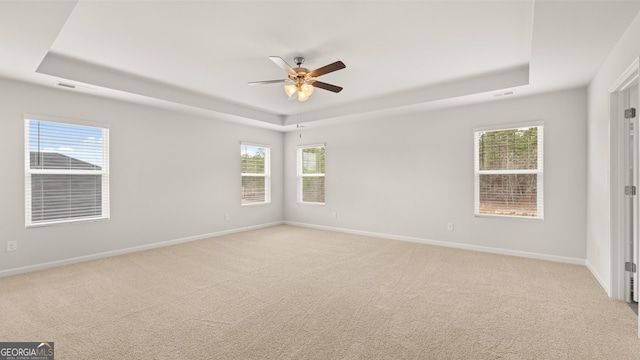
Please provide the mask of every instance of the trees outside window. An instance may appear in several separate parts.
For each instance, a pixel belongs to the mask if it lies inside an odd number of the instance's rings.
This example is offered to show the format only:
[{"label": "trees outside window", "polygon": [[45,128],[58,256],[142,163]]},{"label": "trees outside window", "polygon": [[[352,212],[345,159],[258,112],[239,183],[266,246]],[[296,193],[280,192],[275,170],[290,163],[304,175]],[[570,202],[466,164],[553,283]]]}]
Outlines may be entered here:
[{"label": "trees outside window", "polygon": [[245,143],[241,143],[241,204],[244,205],[270,203],[270,147],[263,145],[258,145]]},{"label": "trees outside window", "polygon": [[325,145],[310,145],[299,147],[297,151],[298,192],[298,203],[325,204]]},{"label": "trees outside window", "polygon": [[492,215],[534,218],[543,218],[543,125],[533,125],[493,130],[481,130],[475,131],[475,215]]}]

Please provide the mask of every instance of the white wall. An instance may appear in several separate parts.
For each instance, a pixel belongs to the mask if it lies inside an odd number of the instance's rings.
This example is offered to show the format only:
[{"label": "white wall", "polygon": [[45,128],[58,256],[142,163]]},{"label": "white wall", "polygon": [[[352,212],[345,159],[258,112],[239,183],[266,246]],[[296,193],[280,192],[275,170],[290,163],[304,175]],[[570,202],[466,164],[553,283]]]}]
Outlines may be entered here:
[{"label": "white wall", "polygon": [[611,256],[617,255],[611,253],[611,179],[611,151],[610,128],[611,124],[609,102],[610,97],[609,89],[615,81],[640,54],[640,14],[635,19],[600,68],[588,87],[588,153],[587,196],[588,201],[587,222],[587,264],[607,292],[611,290]]},{"label": "white wall", "polygon": [[[282,153],[283,133],[113,100],[105,99],[68,90],[47,88],[0,78],[0,152],[3,161],[0,175],[0,275],[30,270],[45,264],[55,265],[77,257],[84,259],[100,254],[176,240],[279,222],[283,221],[282,194]],[[24,229],[24,113],[41,114],[110,124],[111,220]],[[268,205],[240,207],[240,140],[272,145],[272,203]],[[18,240],[18,251],[6,252],[7,240]],[[225,213],[230,215],[229,221],[224,220]]]},{"label": "white wall", "polygon": [[[297,132],[286,134],[284,161],[284,218],[289,222],[405,237],[414,240],[434,240],[470,248],[479,247],[525,255],[541,254],[543,258],[582,263],[586,256],[586,89],[581,89],[522,98],[515,98],[459,108],[315,128],[311,125],[304,129],[300,139]],[[545,217],[544,221],[534,220],[474,217],[473,129],[480,126],[535,121],[544,120],[545,174]],[[326,142],[326,206],[301,205],[296,203],[296,145]],[[450,232],[445,229],[448,222],[455,223],[455,230]]]}]

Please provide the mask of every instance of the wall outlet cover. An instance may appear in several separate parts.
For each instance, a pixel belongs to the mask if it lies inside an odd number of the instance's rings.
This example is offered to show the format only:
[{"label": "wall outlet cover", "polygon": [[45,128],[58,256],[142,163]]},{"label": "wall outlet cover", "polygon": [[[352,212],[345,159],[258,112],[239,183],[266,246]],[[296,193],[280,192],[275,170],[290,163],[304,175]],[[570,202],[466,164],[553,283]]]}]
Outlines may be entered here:
[{"label": "wall outlet cover", "polygon": [[9,252],[18,250],[17,249],[17,241],[7,241],[7,251]]}]

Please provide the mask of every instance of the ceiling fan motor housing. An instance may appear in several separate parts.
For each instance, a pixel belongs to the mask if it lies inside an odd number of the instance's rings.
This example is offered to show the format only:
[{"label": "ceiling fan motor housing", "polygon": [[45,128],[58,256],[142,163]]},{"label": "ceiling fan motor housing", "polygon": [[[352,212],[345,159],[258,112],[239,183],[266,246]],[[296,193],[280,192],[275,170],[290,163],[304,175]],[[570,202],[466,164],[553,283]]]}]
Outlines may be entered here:
[{"label": "ceiling fan motor housing", "polygon": [[306,76],[309,72],[309,70],[305,68],[301,67],[305,60],[303,57],[296,57],[295,56],[294,61],[296,63],[297,67],[293,69],[296,73],[296,75],[289,75],[289,78],[295,81],[299,82],[303,80],[305,80]]},{"label": "ceiling fan motor housing", "polygon": [[295,75],[289,75],[289,76],[292,80],[301,79],[305,79],[307,74],[309,73],[309,70],[305,68],[298,67],[293,69],[297,74]]}]

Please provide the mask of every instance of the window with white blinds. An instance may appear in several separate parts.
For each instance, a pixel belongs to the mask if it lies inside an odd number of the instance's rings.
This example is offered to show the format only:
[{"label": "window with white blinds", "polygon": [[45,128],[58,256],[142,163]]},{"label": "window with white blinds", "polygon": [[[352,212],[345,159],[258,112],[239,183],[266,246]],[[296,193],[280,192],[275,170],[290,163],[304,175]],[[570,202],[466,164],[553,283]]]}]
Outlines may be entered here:
[{"label": "window with white blinds", "polygon": [[30,119],[25,119],[25,222],[27,227],[32,226],[109,218],[109,132],[108,128]]},{"label": "window with white blinds", "polygon": [[543,205],[543,127],[541,123],[529,123],[510,127],[505,127],[498,129],[487,129],[475,130],[474,142],[475,154],[475,215],[523,217],[540,219],[544,218]]},{"label": "window with white blinds", "polygon": [[261,204],[270,203],[270,147],[263,145],[253,144],[242,142],[240,147],[241,161],[241,205]]},{"label": "window with white blinds", "polygon": [[322,145],[313,145],[299,146],[297,152],[297,179],[298,195],[298,203],[325,204],[325,147],[323,143]]}]

